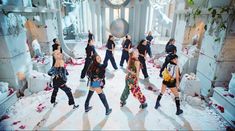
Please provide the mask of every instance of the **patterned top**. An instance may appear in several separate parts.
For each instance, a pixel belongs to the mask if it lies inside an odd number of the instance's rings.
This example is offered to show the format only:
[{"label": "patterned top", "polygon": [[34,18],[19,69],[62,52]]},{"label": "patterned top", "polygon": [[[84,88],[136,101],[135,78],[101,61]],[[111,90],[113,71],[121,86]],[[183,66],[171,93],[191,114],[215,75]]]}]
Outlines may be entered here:
[{"label": "patterned top", "polygon": [[169,63],[167,66],[167,69],[170,75],[174,78],[176,78],[176,69],[177,65]]}]

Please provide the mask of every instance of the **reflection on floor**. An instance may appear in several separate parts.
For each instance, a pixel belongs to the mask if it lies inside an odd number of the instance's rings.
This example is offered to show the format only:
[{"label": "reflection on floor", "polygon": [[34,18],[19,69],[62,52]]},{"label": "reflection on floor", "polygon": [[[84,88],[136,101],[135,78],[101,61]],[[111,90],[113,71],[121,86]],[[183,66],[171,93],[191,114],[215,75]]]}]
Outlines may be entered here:
[{"label": "reflection on floor", "polygon": [[[169,93],[164,93],[161,103],[161,107],[157,110],[154,109],[154,105],[161,86],[161,78],[158,77],[159,73],[159,69],[154,67],[150,62],[147,65],[150,78],[148,83],[143,78],[142,72],[140,78],[140,84],[142,92],[146,95],[148,106],[145,110],[139,109],[139,102],[130,94],[126,105],[121,109],[119,103],[121,94],[125,86],[125,70],[121,68],[114,72],[110,62],[109,64],[106,76],[106,84],[104,91],[108,100],[110,107],[112,107],[113,111],[109,116],[105,116],[105,110],[97,94],[94,94],[90,102],[93,108],[89,113],[84,113],[84,103],[88,89],[86,80],[80,80],[80,75],[83,65],[67,66],[70,74],[68,78],[68,86],[71,87],[76,103],[80,105],[78,109],[73,110],[71,106],[68,106],[67,97],[62,91],[59,91],[57,99],[58,103],[54,108],[50,103],[50,99],[51,91],[44,91],[25,97],[20,100],[9,110],[8,115],[11,117],[1,122],[0,129],[6,129],[19,130],[22,125],[27,129],[44,130],[42,129],[56,130],[60,129],[97,130],[101,130],[114,129],[118,130],[122,129],[131,130],[188,130],[205,130],[209,129],[214,130],[219,130],[224,129],[223,122],[220,117],[211,110],[207,108],[195,108],[186,103],[182,104],[182,108],[184,111],[183,115],[179,116],[174,115],[176,110],[173,95]],[[121,55],[121,51],[117,50],[115,53],[116,63],[119,65]],[[41,112],[37,112],[36,108],[38,104],[46,105],[46,108]],[[79,48],[75,47],[75,51],[80,52],[78,53],[84,52],[84,48],[81,48],[82,44],[79,44]],[[104,58],[105,50],[97,50],[100,55]],[[19,120],[20,122],[16,124],[11,124]],[[84,43],[83,47],[85,47]]]}]

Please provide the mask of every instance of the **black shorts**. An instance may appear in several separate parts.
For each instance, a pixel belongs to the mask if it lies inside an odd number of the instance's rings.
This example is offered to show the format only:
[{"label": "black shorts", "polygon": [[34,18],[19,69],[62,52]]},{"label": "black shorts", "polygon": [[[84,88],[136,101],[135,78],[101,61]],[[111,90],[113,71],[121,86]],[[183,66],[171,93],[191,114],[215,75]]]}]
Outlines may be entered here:
[{"label": "black shorts", "polygon": [[168,87],[169,88],[177,87],[176,86],[176,79],[172,80],[174,81],[165,81],[164,79],[162,83]]}]

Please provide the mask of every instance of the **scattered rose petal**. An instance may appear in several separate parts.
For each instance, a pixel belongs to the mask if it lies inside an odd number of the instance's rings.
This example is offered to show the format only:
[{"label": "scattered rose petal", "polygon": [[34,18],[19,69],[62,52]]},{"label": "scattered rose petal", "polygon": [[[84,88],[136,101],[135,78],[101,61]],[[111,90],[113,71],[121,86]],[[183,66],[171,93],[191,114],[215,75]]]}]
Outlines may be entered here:
[{"label": "scattered rose petal", "polygon": [[149,86],[148,89],[152,91],[153,89],[153,87]]},{"label": "scattered rose petal", "polygon": [[12,125],[16,125],[22,121],[15,121],[17,122],[13,122]]},{"label": "scattered rose petal", "polygon": [[234,95],[233,94],[229,94],[230,97],[234,98]]},{"label": "scattered rose petal", "polygon": [[3,115],[0,119],[0,123],[1,121],[11,118],[7,115]]},{"label": "scattered rose petal", "polygon": [[23,129],[25,129],[26,126],[24,125],[22,125],[18,128]]},{"label": "scattered rose petal", "polygon": [[221,113],[224,113],[224,107],[220,106],[216,107],[219,109]]},{"label": "scattered rose petal", "polygon": [[12,95],[14,93],[14,89],[13,88],[9,88],[8,90],[9,92],[8,96]]},{"label": "scattered rose petal", "polygon": [[49,91],[53,89],[53,88],[47,86],[44,90],[47,91]]}]

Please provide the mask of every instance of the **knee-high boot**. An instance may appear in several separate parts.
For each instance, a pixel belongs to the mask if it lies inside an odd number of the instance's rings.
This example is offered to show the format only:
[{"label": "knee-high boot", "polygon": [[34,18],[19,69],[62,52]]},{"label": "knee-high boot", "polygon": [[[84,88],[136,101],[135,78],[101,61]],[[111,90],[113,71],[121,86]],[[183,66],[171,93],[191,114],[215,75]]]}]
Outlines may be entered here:
[{"label": "knee-high boot", "polygon": [[102,102],[106,109],[106,115],[109,115],[112,111],[112,109],[110,109],[105,95],[106,94],[100,93],[99,96]]},{"label": "knee-high boot", "polygon": [[179,97],[175,97],[176,109],[177,107],[176,115],[179,115],[183,113],[183,111],[184,110],[180,109],[180,102]]},{"label": "knee-high boot", "polygon": [[162,97],[162,95],[164,94],[160,93],[157,98],[156,102],[155,109],[159,109],[158,108],[160,105],[160,101]]},{"label": "knee-high boot", "polygon": [[89,90],[89,92],[86,99],[85,104],[85,112],[87,112],[91,110],[92,108],[93,107],[89,107],[89,103],[92,96],[94,92],[94,91]]}]

